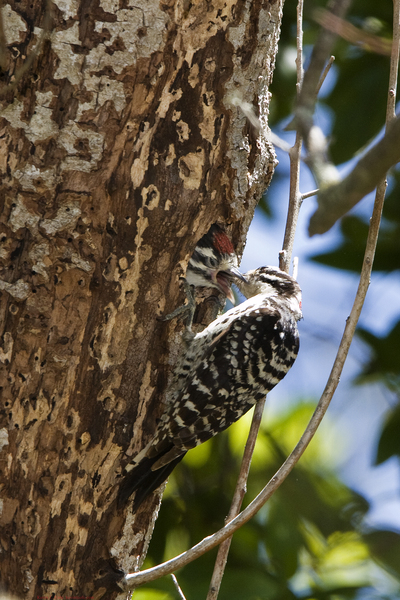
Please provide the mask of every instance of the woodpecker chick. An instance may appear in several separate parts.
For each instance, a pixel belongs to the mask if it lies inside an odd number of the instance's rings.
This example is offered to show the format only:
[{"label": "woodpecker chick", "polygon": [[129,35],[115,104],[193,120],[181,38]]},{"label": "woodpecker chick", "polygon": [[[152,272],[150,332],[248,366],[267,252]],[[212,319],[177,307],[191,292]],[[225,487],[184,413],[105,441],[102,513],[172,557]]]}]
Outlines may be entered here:
[{"label": "woodpecker chick", "polygon": [[297,322],[301,317],[301,291],[297,281],[276,267],[262,267],[245,274],[245,281],[239,281],[238,286],[248,300],[217,318],[206,329],[194,336],[185,356],[177,366],[171,400],[159,422],[154,437],[126,468],[127,472],[119,491],[118,504],[122,506],[135,491],[133,506],[135,511],[145,498],[166,479],[188,450],[202,443],[229,427],[266,395],[287,373],[295,361],[299,347]]},{"label": "woodpecker chick", "polygon": [[199,241],[188,264],[186,275],[186,279],[189,284],[195,287],[212,287],[217,289],[221,292],[234,304],[235,300],[231,289],[231,285],[234,279],[242,279],[243,277],[238,269],[237,258],[234,248],[229,238],[219,225],[214,224],[207,233]]},{"label": "woodpecker chick", "polygon": [[184,287],[188,302],[186,305],[180,306],[171,313],[162,318],[162,320],[169,320],[186,313],[187,317],[186,325],[189,332],[190,332],[196,306],[194,295],[188,286],[214,288],[219,291],[234,304],[235,300],[231,287],[233,281],[243,280],[243,276],[240,272],[237,265],[237,257],[233,246],[229,238],[219,225],[213,224],[207,233],[198,242],[188,264]]}]

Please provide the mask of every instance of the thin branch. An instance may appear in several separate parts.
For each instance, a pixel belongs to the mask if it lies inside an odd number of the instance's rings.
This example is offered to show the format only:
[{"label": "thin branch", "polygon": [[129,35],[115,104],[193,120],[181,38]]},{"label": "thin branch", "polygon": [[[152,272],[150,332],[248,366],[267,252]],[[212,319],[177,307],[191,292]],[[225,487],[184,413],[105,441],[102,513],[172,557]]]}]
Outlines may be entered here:
[{"label": "thin branch", "polygon": [[301,194],[301,201],[302,201],[307,198],[311,197],[318,194],[319,193],[319,189],[315,189],[305,193]]},{"label": "thin branch", "polygon": [[389,90],[387,102],[386,119],[386,127],[395,120],[396,115],[395,114],[396,98],[398,75],[400,44],[400,0],[393,0],[393,39],[391,53],[389,81]]},{"label": "thin branch", "polygon": [[[244,452],[238,479],[229,512],[226,520],[226,524],[239,514],[242,503],[247,487],[247,481],[255,445],[262,417],[266,399],[264,398],[258,402],[255,408],[250,430]],[[227,560],[232,538],[228,537],[220,546],[218,552],[208,593],[207,600],[216,600],[218,595]]]},{"label": "thin branch", "polygon": [[365,31],[356,27],[347,21],[332,14],[328,11],[323,9],[316,9],[313,14],[314,20],[328,30],[335,33],[352,44],[367,50],[367,51],[390,56],[392,43],[390,39],[384,38]]},{"label": "thin branch", "polygon": [[182,554],[164,563],[144,571],[126,575],[120,582],[121,587],[126,590],[132,590],[138,586],[173,572],[191,562],[221,543],[254,516],[283,482],[299,460],[313,437],[327,410],[334,393],[338,385],[343,368],[361,311],[369,285],[375,251],[378,235],[383,201],[381,196],[377,196],[371,220],[359,285],[351,312],[346,322],[344,331],[333,366],[324,391],[312,416],[301,438],[292,452],[269,482],[252,502],[234,519],[214,534],[205,538],[196,545]]},{"label": "thin branch", "polygon": [[301,91],[304,76],[303,63],[303,4],[304,4],[303,0],[298,0],[297,6],[296,17],[296,71],[297,79],[296,84],[297,92],[297,96],[299,96]]},{"label": "thin branch", "polygon": [[177,591],[179,596],[180,600],[186,600],[186,599],[181,588],[180,587],[176,577],[173,573],[171,573],[171,577]]},{"label": "thin branch", "polygon": [[276,134],[272,131],[271,130],[268,134],[269,140],[277,147],[289,154],[291,148],[290,144],[281,138]]},{"label": "thin branch", "polygon": [[[299,190],[302,136],[300,132],[296,130],[296,137],[294,145],[289,151],[290,169],[290,179],[289,202],[287,218],[286,223],[282,251],[279,255],[279,266],[284,272],[289,272],[291,258],[293,250],[294,240],[301,203],[301,195]],[[297,48],[296,62],[297,76],[297,96],[300,97],[303,81],[303,40],[302,33],[303,11],[303,0],[299,0],[297,6],[297,34],[296,38]]]},{"label": "thin branch", "polygon": [[335,59],[335,56],[331,55],[325,67],[317,86],[317,96],[332,66]]}]

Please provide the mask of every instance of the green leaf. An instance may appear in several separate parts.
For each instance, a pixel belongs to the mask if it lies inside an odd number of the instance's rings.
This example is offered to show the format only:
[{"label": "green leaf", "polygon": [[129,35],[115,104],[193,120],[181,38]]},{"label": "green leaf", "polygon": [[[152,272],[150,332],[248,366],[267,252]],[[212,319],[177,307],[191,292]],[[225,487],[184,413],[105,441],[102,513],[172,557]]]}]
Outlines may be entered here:
[{"label": "green leaf", "polygon": [[398,456],[400,459],[400,403],[388,416],[381,433],[376,456],[375,464],[381,464],[393,456]]},{"label": "green leaf", "polygon": [[375,137],[383,127],[385,115],[389,66],[389,57],[361,51],[348,54],[348,58],[341,66],[337,82],[332,92],[325,101],[327,105],[339,115],[335,120],[332,132],[332,142],[330,148],[330,154],[334,164],[340,164],[348,161],[361,149]]},{"label": "green leaf", "polygon": [[376,379],[383,379],[388,386],[393,387],[400,386],[400,322],[399,320],[387,335],[380,337],[376,336],[369,331],[361,327],[357,328],[357,335],[371,347],[373,356],[363,367],[361,375],[357,379],[357,383],[364,383]]},{"label": "green leaf", "polygon": [[371,550],[372,554],[379,562],[380,566],[392,572],[393,575],[400,576],[400,534],[394,532],[385,530],[381,530],[365,534],[364,537]]}]

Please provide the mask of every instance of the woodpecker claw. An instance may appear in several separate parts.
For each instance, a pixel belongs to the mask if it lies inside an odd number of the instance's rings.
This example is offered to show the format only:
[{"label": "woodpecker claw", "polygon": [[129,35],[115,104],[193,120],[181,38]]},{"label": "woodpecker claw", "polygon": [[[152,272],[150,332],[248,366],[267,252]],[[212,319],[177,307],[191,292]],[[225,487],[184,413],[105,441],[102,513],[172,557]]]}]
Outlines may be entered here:
[{"label": "woodpecker claw", "polygon": [[186,329],[189,334],[191,334],[191,326],[192,326],[195,309],[196,307],[195,300],[191,285],[187,281],[184,277],[180,277],[180,281],[182,281],[184,290],[187,298],[188,303],[178,307],[172,312],[166,315],[158,318],[162,321],[167,321],[182,315],[187,316],[186,321]]}]

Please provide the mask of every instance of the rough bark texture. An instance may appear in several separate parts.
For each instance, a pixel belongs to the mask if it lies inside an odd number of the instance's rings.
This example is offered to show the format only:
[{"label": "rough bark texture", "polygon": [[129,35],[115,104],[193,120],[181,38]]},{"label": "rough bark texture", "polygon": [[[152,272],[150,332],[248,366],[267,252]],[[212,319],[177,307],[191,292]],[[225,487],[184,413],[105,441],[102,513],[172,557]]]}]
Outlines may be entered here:
[{"label": "rough bark texture", "polygon": [[56,0],[46,8],[42,0],[11,1],[1,9],[7,50],[2,59],[0,134],[1,210],[0,221],[0,370],[0,456],[1,476],[0,557],[2,585],[24,599],[73,596],[112,599],[118,594],[116,569],[135,570],[145,554],[157,511],[157,497],[146,503],[137,515],[117,512],[115,498],[123,467],[148,439],[156,416],[161,415],[167,381],[179,347],[180,323],[160,323],[155,316],[172,311],[182,300],[178,280],[197,241],[213,222],[225,223],[240,250],[257,201],[269,182],[274,164],[273,153],[264,140],[259,140],[239,112],[229,105],[229,95],[236,92],[259,107],[260,117],[266,121],[269,97],[267,91],[273,69],[281,16],[281,1],[97,0]]}]

